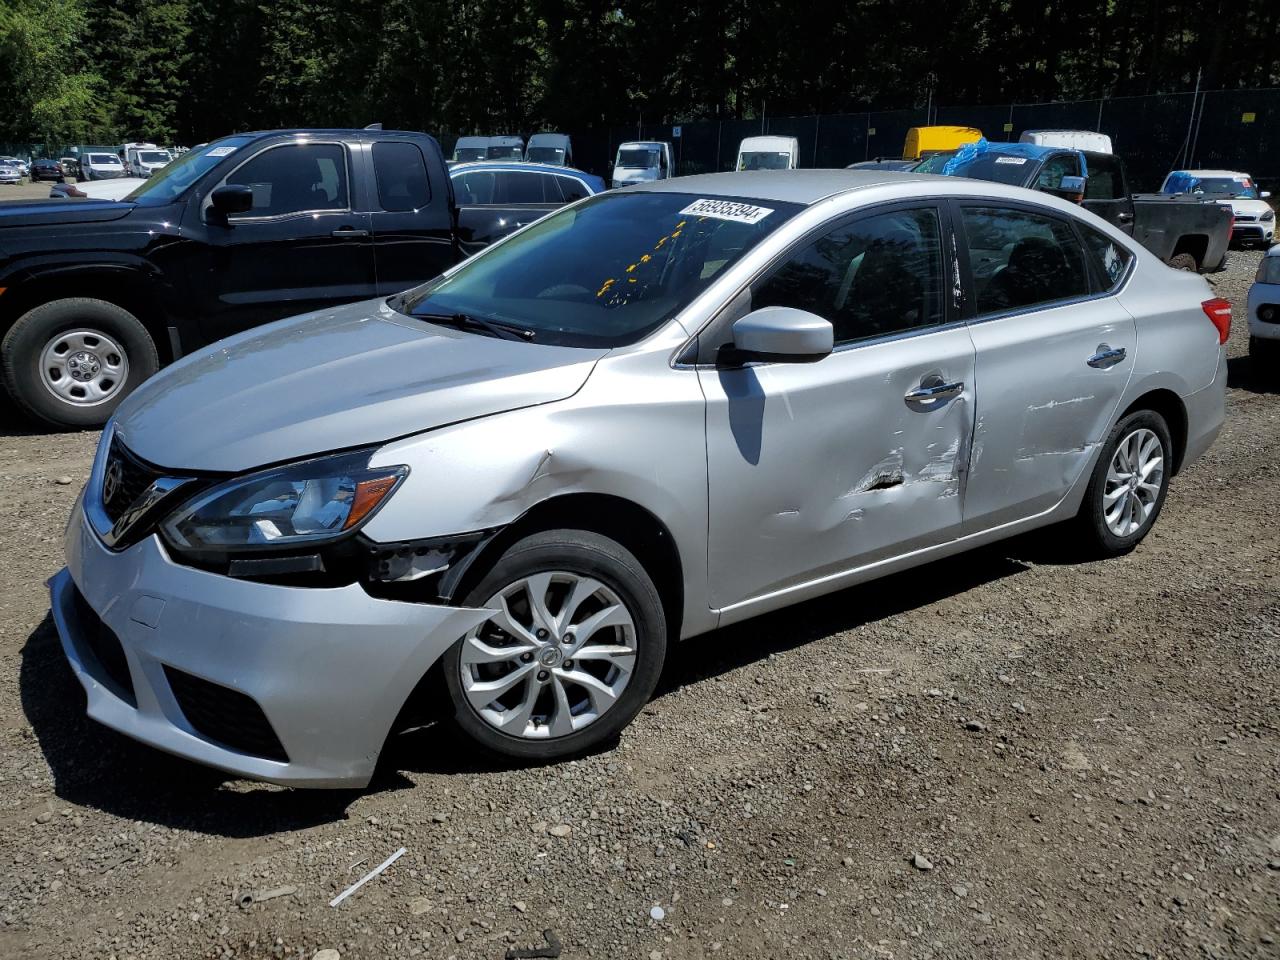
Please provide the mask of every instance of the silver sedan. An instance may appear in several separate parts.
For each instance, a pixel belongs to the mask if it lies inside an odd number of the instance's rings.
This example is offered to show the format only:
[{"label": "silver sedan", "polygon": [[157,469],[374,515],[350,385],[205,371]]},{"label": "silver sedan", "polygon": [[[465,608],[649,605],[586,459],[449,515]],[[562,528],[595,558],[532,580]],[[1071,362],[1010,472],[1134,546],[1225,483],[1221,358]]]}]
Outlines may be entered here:
[{"label": "silver sedan", "polygon": [[238,774],[306,787],[366,784],[389,732],[423,706],[445,715],[463,735],[502,755],[540,759],[572,756],[614,739],[651,695],[673,641],[1051,523],[1101,557],[1133,550],[1157,521],[1172,477],[1210,446],[1223,423],[1228,308],[1197,275],[1173,271],[1105,222],[1062,200],[998,184],[873,171],[779,171],[682,178],[594,196],[545,217],[428,284],[397,296],[315,313],[244,333],[175,363],[132,394],[108,426],[66,536],[67,568],[52,581],[53,616],[94,718],[141,741]]}]

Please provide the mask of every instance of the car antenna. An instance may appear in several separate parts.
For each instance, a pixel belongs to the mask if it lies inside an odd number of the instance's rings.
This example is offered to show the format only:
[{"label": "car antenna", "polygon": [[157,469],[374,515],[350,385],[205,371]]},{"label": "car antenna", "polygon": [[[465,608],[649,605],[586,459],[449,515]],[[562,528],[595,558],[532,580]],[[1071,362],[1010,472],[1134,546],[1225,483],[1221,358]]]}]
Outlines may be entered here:
[{"label": "car antenna", "polygon": [[372,130],[379,131],[383,129],[383,124],[380,122],[376,122],[368,125],[363,128],[365,130]]}]

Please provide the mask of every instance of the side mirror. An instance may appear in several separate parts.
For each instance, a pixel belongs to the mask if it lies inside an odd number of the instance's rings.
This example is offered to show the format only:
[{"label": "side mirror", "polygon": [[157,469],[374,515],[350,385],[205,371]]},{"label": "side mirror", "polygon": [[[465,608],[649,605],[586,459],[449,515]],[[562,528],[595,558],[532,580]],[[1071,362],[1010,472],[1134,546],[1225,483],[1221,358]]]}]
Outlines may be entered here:
[{"label": "side mirror", "polygon": [[1062,176],[1058,190],[1064,193],[1081,195],[1085,192],[1086,178],[1082,176],[1069,176]]},{"label": "side mirror", "polygon": [[834,337],[832,324],[825,319],[809,312],[789,307],[773,306],[753,311],[732,324],[733,341],[724,358],[729,365],[739,365],[751,361],[794,363],[816,362],[832,353]]},{"label": "side mirror", "polygon": [[1270,191],[1264,191],[1266,190],[1260,192],[1260,199],[1270,199],[1272,195]]},{"label": "side mirror", "polygon": [[247,213],[253,209],[254,196],[252,188],[248,185],[236,184],[228,184],[217,188],[212,192],[211,199],[213,209],[224,218],[231,215]]}]

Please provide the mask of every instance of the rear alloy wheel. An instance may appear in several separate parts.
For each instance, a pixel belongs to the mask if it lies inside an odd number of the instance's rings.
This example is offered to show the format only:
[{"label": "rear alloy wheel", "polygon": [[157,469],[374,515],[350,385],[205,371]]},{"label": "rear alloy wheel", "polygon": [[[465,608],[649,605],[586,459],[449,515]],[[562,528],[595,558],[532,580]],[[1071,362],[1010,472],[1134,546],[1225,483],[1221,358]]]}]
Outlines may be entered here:
[{"label": "rear alloy wheel", "polygon": [[445,681],[454,704],[456,723],[467,735],[497,753],[533,760],[550,760],[581,753],[617,734],[638,712],[655,688],[665,654],[665,621],[658,593],[640,563],[619,544],[589,532],[561,530],[534,535],[511,546],[463,604],[495,610],[494,615],[462,638],[445,654]]},{"label": "rear alloy wheel", "polygon": [[46,303],[25,313],[5,335],[1,349],[5,385],[13,400],[29,414],[58,428],[94,427],[105,423],[125,396],[159,368],[158,352],[147,330],[133,315],[112,303],[88,298],[70,298]]},{"label": "rear alloy wheel", "polygon": [[1167,424],[1157,412],[1144,410],[1126,416],[1113,430],[1095,467],[1077,519],[1083,538],[1092,553],[1113,557],[1130,551],[1147,535],[1162,509],[1172,470],[1172,446]]}]

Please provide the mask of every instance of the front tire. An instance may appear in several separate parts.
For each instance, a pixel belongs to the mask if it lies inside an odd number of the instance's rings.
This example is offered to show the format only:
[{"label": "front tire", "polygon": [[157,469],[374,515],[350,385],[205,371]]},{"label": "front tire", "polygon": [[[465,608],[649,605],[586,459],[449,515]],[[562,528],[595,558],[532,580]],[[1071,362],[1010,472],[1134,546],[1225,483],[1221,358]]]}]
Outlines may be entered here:
[{"label": "front tire", "polygon": [[1077,517],[1076,524],[1082,544],[1091,555],[1102,557],[1118,556],[1132,551],[1151,530],[1163,507],[1172,470],[1172,443],[1167,424],[1161,415],[1152,410],[1140,410],[1125,416],[1111,431],[1096,464]]},{"label": "front tire", "polygon": [[1186,253],[1181,253],[1169,258],[1168,265],[1174,269],[1190,272],[1198,272],[1199,267],[1196,259],[1192,254]]},{"label": "front tire", "polygon": [[12,400],[29,415],[56,428],[75,429],[101,426],[130,392],[159,369],[158,351],[147,329],[130,312],[105,301],[87,298],[67,298],[43,304],[27,312],[12,326],[0,344],[0,371]]},{"label": "front tire", "polygon": [[459,640],[443,657],[443,670],[458,729],[493,753],[541,763],[579,755],[612,739],[631,721],[654,693],[666,654],[666,620],[658,591],[640,562],[619,543],[587,531],[553,530],[528,536],[509,547],[463,600],[463,606],[493,608],[500,612]]}]

